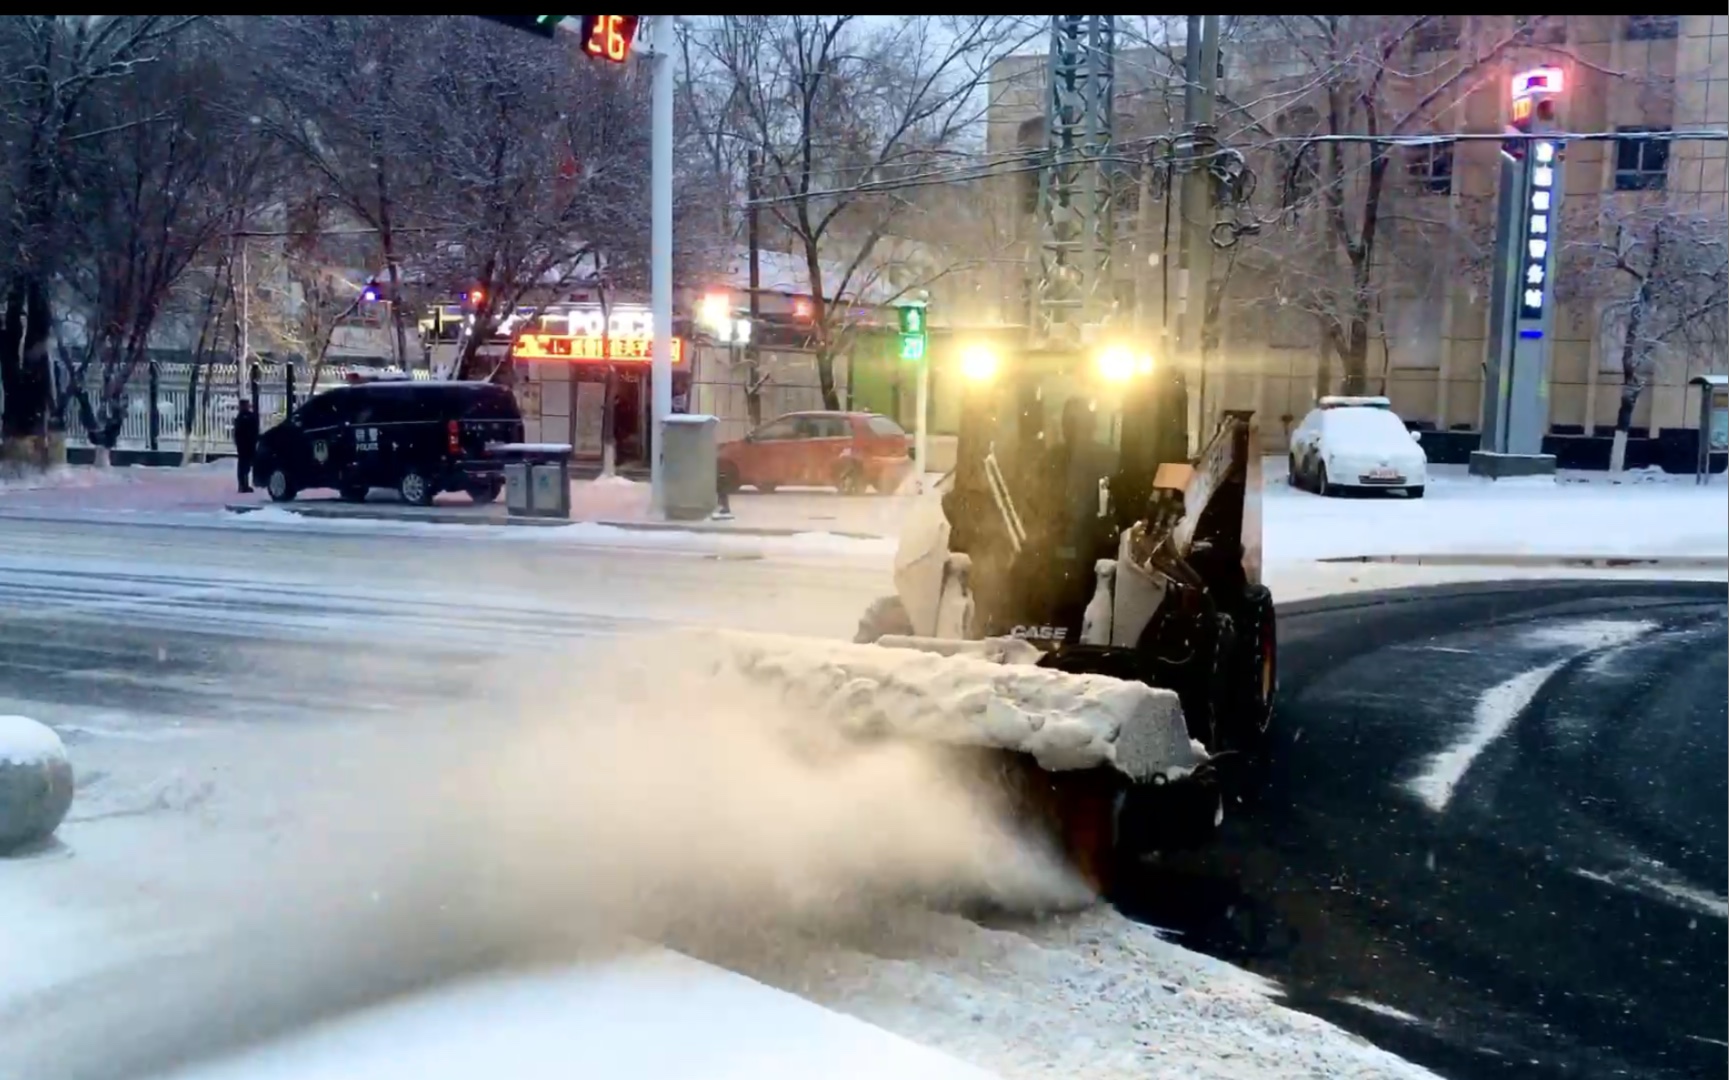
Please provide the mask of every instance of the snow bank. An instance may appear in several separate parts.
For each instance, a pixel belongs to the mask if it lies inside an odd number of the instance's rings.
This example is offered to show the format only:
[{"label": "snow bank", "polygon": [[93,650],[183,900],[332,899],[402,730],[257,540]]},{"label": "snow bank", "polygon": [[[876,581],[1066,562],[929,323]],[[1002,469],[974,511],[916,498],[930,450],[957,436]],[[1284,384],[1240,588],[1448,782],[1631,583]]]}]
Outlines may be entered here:
[{"label": "snow bank", "polygon": [[904,737],[1026,753],[1051,772],[1110,766],[1141,782],[1163,773],[1174,777],[1205,759],[1205,749],[1190,740],[1176,693],[1099,675],[1072,674],[1025,665],[1005,665],[965,656],[943,656],[914,650],[779,636],[725,635],[719,642],[725,660],[746,678],[777,689],[801,708],[823,716],[847,733],[862,735],[894,733]]},{"label": "snow bank", "polygon": [[124,469],[103,469],[87,466],[58,466],[43,471],[7,469],[0,470],[0,494],[10,491],[32,491],[48,489],[84,489],[128,482],[130,478]]},{"label": "snow bank", "polygon": [[1153,1076],[1195,1080],[1310,1080],[1317,1077],[1400,1080],[1434,1080],[1433,1074],[1315,1017],[1279,1005],[1279,989],[1264,979],[1166,940],[1158,931],[1103,908],[993,930],[952,915],[907,909],[884,916],[867,937],[813,940],[770,957],[740,958],[735,962],[748,974],[776,985],[797,987],[807,996],[1014,1080],[1141,1080]]},{"label": "snow bank", "polygon": [[594,488],[604,488],[609,487],[635,491],[641,487],[640,482],[618,474],[609,476],[603,475],[587,482]]},{"label": "snow bank", "polygon": [[727,1075],[759,1080],[880,1080],[989,1080],[989,1074],[863,1022],[710,965],[662,950],[574,969],[480,981],[372,1010],[217,1064],[177,1074],[173,1080],[469,1080],[480,1075],[504,1075],[516,1080],[561,1080],[576,1076],[598,1080],[704,1080]]},{"label": "snow bank", "polygon": [[0,856],[51,836],[65,818],[73,799],[73,774],[62,740],[50,727],[23,716],[0,716]]},{"label": "snow bank", "polygon": [[682,529],[669,527],[637,528],[594,522],[574,522],[568,525],[508,526],[485,524],[454,524],[368,518],[310,517],[274,506],[242,513],[224,511],[215,519],[224,527],[265,531],[293,529],[310,534],[360,534],[466,540],[486,539],[517,543],[713,554],[869,557],[885,559],[893,556],[897,541],[889,538],[845,536],[820,530],[768,536],[736,533],[723,528]]}]

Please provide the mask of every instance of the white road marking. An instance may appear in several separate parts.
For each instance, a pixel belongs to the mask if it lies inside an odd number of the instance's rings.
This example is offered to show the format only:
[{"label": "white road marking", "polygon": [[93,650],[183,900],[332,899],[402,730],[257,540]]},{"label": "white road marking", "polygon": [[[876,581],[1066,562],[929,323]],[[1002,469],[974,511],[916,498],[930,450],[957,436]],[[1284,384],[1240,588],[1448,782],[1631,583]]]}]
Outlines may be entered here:
[{"label": "white road marking", "polygon": [[1493,743],[1507,733],[1549,679],[1571,659],[1589,651],[1620,647],[1655,628],[1650,621],[1589,620],[1579,622],[1538,628],[1525,635],[1524,641],[1537,646],[1563,646],[1574,650],[1570,655],[1524,672],[1494,686],[1482,694],[1474,708],[1472,724],[1458,742],[1429,758],[1420,774],[1406,785],[1432,811],[1443,812],[1475,760]]},{"label": "white road marking", "polygon": [[1431,757],[1420,775],[1408,783],[1410,790],[1433,811],[1443,812],[1471,765],[1484,750],[1508,731],[1545,683],[1567,662],[1563,659],[1532,669],[1492,687],[1480,697],[1475,707],[1472,724],[1464,739]]},{"label": "white road marking", "polygon": [[1414,1015],[1392,1007],[1367,999],[1351,996],[1338,999],[1343,1003],[1380,1015],[1399,1020],[1406,1023],[1417,1025],[1423,1025],[1424,1021]]},{"label": "white road marking", "polygon": [[1628,865],[1612,871],[1601,871],[1579,868],[1572,870],[1575,875],[1662,901],[1686,910],[1721,919],[1729,919],[1729,898],[1686,881],[1672,868],[1658,860],[1634,851],[1625,851],[1624,857]]}]

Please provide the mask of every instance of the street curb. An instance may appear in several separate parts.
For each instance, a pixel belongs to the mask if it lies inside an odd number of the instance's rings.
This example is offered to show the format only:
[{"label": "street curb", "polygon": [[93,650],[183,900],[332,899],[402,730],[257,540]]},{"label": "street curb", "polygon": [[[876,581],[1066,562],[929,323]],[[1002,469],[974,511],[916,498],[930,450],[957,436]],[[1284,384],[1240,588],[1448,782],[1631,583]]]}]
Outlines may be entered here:
[{"label": "street curb", "polygon": [[715,524],[702,521],[680,522],[640,522],[597,520],[589,523],[625,530],[691,532],[719,535],[738,535],[764,537],[789,537],[814,534],[828,535],[857,540],[883,540],[892,538],[876,534],[814,527],[797,529]]},{"label": "street curb", "polygon": [[278,509],[314,520],[357,520],[469,526],[490,526],[559,527],[580,524],[589,524],[629,531],[698,533],[706,535],[781,538],[817,533],[856,540],[882,540],[886,538],[876,534],[814,528],[797,529],[723,525],[701,521],[679,522],[656,522],[516,517],[487,517],[423,508],[397,508],[388,513],[347,506],[325,506],[315,502],[298,504],[233,503],[225,506],[226,511],[243,515],[266,509]]},{"label": "street curb", "polygon": [[1327,557],[1315,561],[1334,564],[1378,564],[1420,566],[1463,566],[1601,569],[1645,569],[1710,570],[1729,569],[1729,556],[1620,556],[1463,553],[1444,554],[1399,555],[1395,554]]}]

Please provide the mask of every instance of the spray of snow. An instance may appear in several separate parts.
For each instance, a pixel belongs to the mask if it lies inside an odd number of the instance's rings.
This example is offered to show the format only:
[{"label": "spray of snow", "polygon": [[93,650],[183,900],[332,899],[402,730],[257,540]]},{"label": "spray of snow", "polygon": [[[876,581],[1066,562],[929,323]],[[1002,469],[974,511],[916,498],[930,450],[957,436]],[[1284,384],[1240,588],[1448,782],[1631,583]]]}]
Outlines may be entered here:
[{"label": "spray of snow", "polygon": [[[0,1069],[46,1064],[67,1080],[138,1075],[202,1058],[405,991],[492,968],[607,957],[649,938],[696,956],[771,957],[787,947],[787,934],[864,934],[888,909],[981,898],[1015,909],[1076,908],[1092,898],[1051,853],[1020,835],[991,797],[959,782],[930,748],[892,741],[866,746],[786,734],[812,725],[770,695],[705,676],[681,679],[661,660],[676,644],[643,637],[613,653],[516,658],[482,677],[470,699],[443,714],[279,735],[279,746],[230,749],[211,790],[166,781],[108,800],[116,812],[80,826],[137,836],[153,817],[176,812],[202,824],[146,860],[149,874],[185,877],[184,890],[152,884],[170,922],[194,908],[213,921],[208,941],[177,956],[114,972],[45,1008],[24,1008],[28,1026],[0,999],[0,1027],[30,1032],[0,1055]],[[190,746],[162,742],[159,755],[196,756]],[[242,821],[263,834],[222,833]],[[93,1043],[78,1032],[101,1029],[110,1035]]]},{"label": "spray of snow", "polygon": [[1474,708],[1472,721],[1458,741],[1429,758],[1420,774],[1410,781],[1407,787],[1432,811],[1443,812],[1474,762],[1492,744],[1506,734],[1552,676],[1576,656],[1589,652],[1620,647],[1650,631],[1656,625],[1648,621],[1589,620],[1535,628],[1524,637],[1532,647],[1562,647],[1572,651],[1565,657],[1531,669],[1495,685],[1483,693]]}]

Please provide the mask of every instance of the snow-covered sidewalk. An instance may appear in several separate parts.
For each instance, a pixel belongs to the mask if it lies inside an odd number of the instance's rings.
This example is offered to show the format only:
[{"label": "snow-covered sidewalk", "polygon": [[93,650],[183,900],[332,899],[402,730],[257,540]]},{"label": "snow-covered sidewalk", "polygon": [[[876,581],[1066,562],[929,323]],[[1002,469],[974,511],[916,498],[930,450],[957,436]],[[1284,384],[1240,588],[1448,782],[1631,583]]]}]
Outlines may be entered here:
[{"label": "snow-covered sidewalk", "polygon": [[1435,466],[1424,499],[1412,500],[1395,495],[1328,499],[1292,488],[1285,482],[1282,463],[1267,475],[1264,504],[1265,552],[1268,562],[1370,556],[1471,555],[1640,557],[1699,556],[1729,557],[1729,488],[1719,476],[1710,486],[1694,486],[1692,478],[1651,472],[1629,473],[1624,483],[1613,484],[1602,474],[1567,473],[1554,480],[1491,481],[1470,476],[1458,467]]}]

